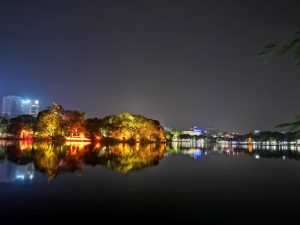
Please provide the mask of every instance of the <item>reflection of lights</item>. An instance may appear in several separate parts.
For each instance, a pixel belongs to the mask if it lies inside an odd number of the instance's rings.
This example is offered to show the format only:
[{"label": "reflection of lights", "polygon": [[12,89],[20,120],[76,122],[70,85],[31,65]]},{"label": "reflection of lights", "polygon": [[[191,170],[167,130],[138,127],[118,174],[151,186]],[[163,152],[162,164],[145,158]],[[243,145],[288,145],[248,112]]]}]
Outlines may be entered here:
[{"label": "reflection of lights", "polygon": [[196,159],[201,157],[202,155],[201,150],[196,150],[193,155],[194,158]]},{"label": "reflection of lights", "polygon": [[17,180],[24,181],[30,179],[31,181],[34,177],[34,164],[32,163],[30,163],[26,165],[18,165],[15,173],[15,180]]},{"label": "reflection of lights", "polygon": [[184,150],[183,149],[182,154],[188,155],[196,159],[197,158],[201,157],[202,155],[202,153],[200,149],[190,149],[188,150]]},{"label": "reflection of lights", "polygon": [[71,156],[75,156],[79,154],[81,154],[86,150],[86,146],[90,145],[90,142],[73,142],[67,141],[64,145],[68,147],[68,152],[70,155]]},{"label": "reflection of lights", "polygon": [[248,149],[249,153],[252,153],[253,151],[253,146],[250,142],[248,145]]},{"label": "reflection of lights", "polygon": [[79,147],[79,149],[82,149],[86,146],[90,144],[90,142],[79,142],[67,141],[66,143],[65,141],[65,146],[69,146],[74,147],[72,146],[76,147]]},{"label": "reflection of lights", "polygon": [[16,179],[20,180],[24,180],[25,178],[25,176],[23,175],[18,175],[17,174]]}]

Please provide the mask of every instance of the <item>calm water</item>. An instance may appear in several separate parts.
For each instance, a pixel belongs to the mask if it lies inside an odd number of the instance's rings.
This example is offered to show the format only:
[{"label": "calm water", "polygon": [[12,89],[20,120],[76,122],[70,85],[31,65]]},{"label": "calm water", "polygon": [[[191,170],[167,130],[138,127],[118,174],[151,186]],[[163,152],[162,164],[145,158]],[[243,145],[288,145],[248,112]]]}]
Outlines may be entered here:
[{"label": "calm water", "polygon": [[208,220],[228,221],[242,218],[243,221],[276,220],[287,220],[297,216],[300,203],[300,147],[294,147],[227,146],[223,145],[201,146],[187,144],[132,146],[122,144],[111,146],[104,146],[100,144],[90,145],[67,143],[63,146],[50,143],[39,143],[21,142],[15,143],[1,141],[0,146],[0,218],[5,219],[33,220],[41,217],[51,219],[58,217],[67,219],[83,217],[87,219],[99,217],[99,220],[115,219],[132,219],[142,216],[147,221],[159,219]]}]

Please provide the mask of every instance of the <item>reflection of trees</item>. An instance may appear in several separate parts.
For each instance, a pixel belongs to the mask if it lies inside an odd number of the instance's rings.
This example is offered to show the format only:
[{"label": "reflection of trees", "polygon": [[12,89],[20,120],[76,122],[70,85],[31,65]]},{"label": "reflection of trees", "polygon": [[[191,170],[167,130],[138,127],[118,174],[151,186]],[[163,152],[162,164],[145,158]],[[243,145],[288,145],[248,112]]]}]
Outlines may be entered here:
[{"label": "reflection of trees", "polygon": [[1,146],[0,147],[0,160],[6,159],[5,158],[5,148]]},{"label": "reflection of trees", "polygon": [[59,145],[55,145],[51,143],[42,143],[36,146],[35,147],[35,158],[36,168],[41,171],[47,174],[48,178],[51,179],[57,175],[58,173],[68,171],[73,172],[78,170],[82,170],[83,160],[84,153],[87,151],[87,146],[81,145],[64,145],[66,146]]},{"label": "reflection of trees", "polygon": [[166,147],[165,145],[159,144],[152,144],[142,145],[138,143],[133,145],[122,143],[117,144],[109,146],[105,146],[101,148],[96,148],[89,152],[86,156],[86,162],[93,165],[98,164],[102,164],[110,168],[122,173],[126,173],[132,170],[139,170],[144,168],[150,166],[158,164],[160,159],[163,157]]},{"label": "reflection of trees", "polygon": [[13,144],[15,145],[10,145],[6,147],[6,151],[7,159],[16,163],[24,165],[29,163],[33,161],[32,148],[32,142],[30,141],[20,141],[20,142]]},{"label": "reflection of trees", "polygon": [[50,142],[43,142],[45,143],[34,144],[34,157],[36,169],[41,171],[47,175],[50,180],[62,172],[73,172],[82,170],[84,164],[96,165],[101,164],[122,173],[126,173],[132,170],[139,170],[149,166],[158,164],[159,160],[163,157],[165,149],[165,145],[154,144],[142,145],[138,143],[133,145],[121,143],[116,145],[104,146],[101,144],[97,144],[93,146],[89,145],[71,143],[63,146],[59,145],[55,145]]},{"label": "reflection of trees", "polygon": [[142,147],[138,144],[132,146],[124,144],[118,144],[109,148],[110,152],[110,158],[107,162],[107,166],[120,172],[125,173],[131,170],[139,170],[152,165],[156,165],[163,156],[165,149],[165,145],[160,145],[150,144]]}]

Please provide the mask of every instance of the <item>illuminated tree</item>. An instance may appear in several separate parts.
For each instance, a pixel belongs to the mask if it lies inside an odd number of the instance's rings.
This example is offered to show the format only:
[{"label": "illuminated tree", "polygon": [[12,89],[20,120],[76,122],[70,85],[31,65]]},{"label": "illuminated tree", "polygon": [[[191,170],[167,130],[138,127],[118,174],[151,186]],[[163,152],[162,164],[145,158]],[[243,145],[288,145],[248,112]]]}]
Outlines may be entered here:
[{"label": "illuminated tree", "polygon": [[167,137],[167,140],[174,141],[178,140],[181,134],[181,132],[177,130],[172,130],[168,132],[167,132],[166,136],[167,135],[166,139]]},{"label": "illuminated tree", "polygon": [[38,116],[37,129],[37,136],[40,137],[47,138],[51,138],[64,135],[63,128],[64,110],[61,105],[53,104],[51,108],[45,110],[40,112]]},{"label": "illuminated tree", "polygon": [[22,131],[25,131],[26,134],[28,134],[32,135],[33,133],[34,127],[35,129],[36,118],[30,115],[22,115],[17,117],[16,117],[9,120],[8,126],[7,128],[7,132],[14,135],[14,136],[19,138],[20,136],[21,138],[24,136],[21,136]]},{"label": "illuminated tree", "polygon": [[[158,121],[146,118],[140,115],[134,115],[127,113],[121,113],[123,114],[115,115],[104,118],[100,128],[101,133],[105,136],[114,140],[128,142],[128,141],[139,142],[165,142],[166,140],[165,134],[164,130]],[[102,132],[105,131],[105,134]]]},{"label": "illuminated tree", "polygon": [[66,111],[63,118],[62,126],[64,130],[65,135],[70,136],[77,136],[85,133],[84,125],[85,119],[85,114],[77,111]]}]

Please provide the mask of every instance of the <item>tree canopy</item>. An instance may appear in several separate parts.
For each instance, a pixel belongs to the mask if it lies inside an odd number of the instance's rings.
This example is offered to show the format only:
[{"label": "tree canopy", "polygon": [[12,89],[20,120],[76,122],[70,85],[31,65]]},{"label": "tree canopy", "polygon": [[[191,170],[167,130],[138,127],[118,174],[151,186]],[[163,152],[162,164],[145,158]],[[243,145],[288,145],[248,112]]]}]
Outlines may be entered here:
[{"label": "tree canopy", "polygon": [[298,138],[300,138],[300,117],[298,116],[296,116],[296,120],[293,122],[280,124],[276,127],[288,127],[290,132],[294,133],[294,136]]},{"label": "tree canopy", "polygon": [[5,118],[1,116],[0,117],[0,134],[2,134],[6,132],[8,124],[8,120]]},{"label": "tree canopy", "polygon": [[292,38],[282,43],[270,43],[266,45],[265,46],[263,50],[260,54],[262,56],[278,55],[280,56],[285,54],[289,54],[293,56],[293,57],[296,61],[297,65],[300,65],[300,30],[296,32]]},{"label": "tree canopy", "polygon": [[158,121],[150,119],[140,115],[133,115],[126,112],[121,114],[105,117],[102,122],[100,129],[102,135],[106,137],[111,138],[118,141],[134,141],[141,142],[139,141],[160,142],[165,142],[166,138],[165,133],[163,128]]}]

